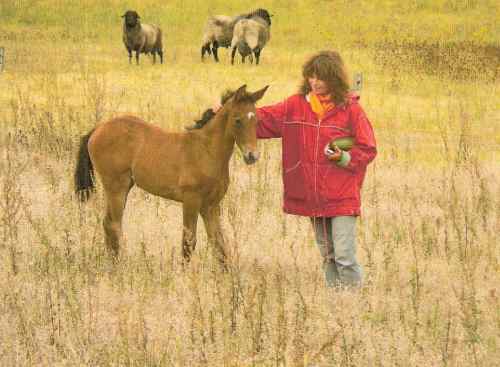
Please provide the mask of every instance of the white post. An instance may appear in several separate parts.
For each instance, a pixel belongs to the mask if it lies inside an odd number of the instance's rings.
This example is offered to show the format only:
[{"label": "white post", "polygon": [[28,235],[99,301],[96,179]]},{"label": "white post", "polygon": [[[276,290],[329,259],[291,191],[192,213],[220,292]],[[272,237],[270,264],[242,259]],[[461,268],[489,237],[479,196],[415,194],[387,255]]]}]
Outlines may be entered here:
[{"label": "white post", "polygon": [[361,72],[357,72],[354,76],[353,79],[353,83],[352,90],[355,91],[360,92],[362,88],[363,84],[363,75]]}]

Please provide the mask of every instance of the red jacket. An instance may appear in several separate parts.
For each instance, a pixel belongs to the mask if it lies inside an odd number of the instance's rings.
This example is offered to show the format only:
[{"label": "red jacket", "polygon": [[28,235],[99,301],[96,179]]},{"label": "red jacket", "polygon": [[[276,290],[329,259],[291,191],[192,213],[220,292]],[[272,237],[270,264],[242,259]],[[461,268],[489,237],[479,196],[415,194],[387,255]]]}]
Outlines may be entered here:
[{"label": "red jacket", "polygon": [[[284,193],[284,212],[303,216],[326,217],[360,214],[360,192],[367,166],[376,156],[376,144],[372,127],[358,101],[359,96],[350,96],[348,102],[327,112],[321,121],[317,118],[305,96],[293,95],[282,102],[257,109],[258,128],[257,126],[257,138],[282,138],[282,154]],[[354,136],[355,144],[349,152],[351,159],[346,167],[340,167],[334,162],[328,160],[324,152],[325,146],[333,139],[346,136]]]}]

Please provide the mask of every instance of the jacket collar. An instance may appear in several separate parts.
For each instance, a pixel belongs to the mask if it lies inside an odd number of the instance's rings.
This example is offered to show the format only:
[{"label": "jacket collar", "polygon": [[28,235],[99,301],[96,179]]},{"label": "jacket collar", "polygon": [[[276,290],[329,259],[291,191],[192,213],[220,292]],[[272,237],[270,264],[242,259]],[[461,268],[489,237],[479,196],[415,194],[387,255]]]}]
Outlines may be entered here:
[{"label": "jacket collar", "polygon": [[[345,103],[341,105],[334,105],[336,106],[332,109],[326,112],[325,115],[319,120],[324,120],[334,115],[340,110],[344,110],[347,108],[347,104]],[[315,114],[313,110],[312,109],[310,102],[310,98],[309,94],[308,94],[304,96],[304,97],[307,102],[307,104],[312,113]]]},{"label": "jacket collar", "polygon": [[[358,102],[360,98],[360,95],[355,92],[349,92],[347,96],[347,102],[338,106],[337,105],[334,107],[340,107],[338,108],[346,109],[349,104]],[[307,102],[310,103],[310,98],[309,94],[305,94],[304,97]]]}]

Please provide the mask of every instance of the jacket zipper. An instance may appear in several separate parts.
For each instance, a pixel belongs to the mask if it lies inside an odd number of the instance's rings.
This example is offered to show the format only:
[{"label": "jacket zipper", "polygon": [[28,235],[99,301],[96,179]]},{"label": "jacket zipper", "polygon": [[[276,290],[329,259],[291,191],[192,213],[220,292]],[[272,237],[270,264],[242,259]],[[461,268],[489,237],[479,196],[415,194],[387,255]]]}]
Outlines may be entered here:
[{"label": "jacket zipper", "polygon": [[315,203],[315,207],[313,211],[313,212],[317,212],[316,211],[319,206],[318,191],[317,186],[318,166],[318,162],[319,140],[321,123],[321,119],[318,120],[317,132],[316,143],[314,155],[314,185]]}]

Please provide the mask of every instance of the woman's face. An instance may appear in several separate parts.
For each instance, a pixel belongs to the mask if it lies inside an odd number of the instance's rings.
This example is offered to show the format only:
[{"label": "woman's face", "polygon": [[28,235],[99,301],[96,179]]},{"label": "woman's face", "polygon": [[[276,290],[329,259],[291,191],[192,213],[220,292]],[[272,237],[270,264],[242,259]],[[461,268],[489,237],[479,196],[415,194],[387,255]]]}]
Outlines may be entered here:
[{"label": "woman's face", "polygon": [[311,89],[314,94],[324,95],[329,93],[328,87],[325,81],[319,79],[314,75],[308,78],[308,79]]}]

